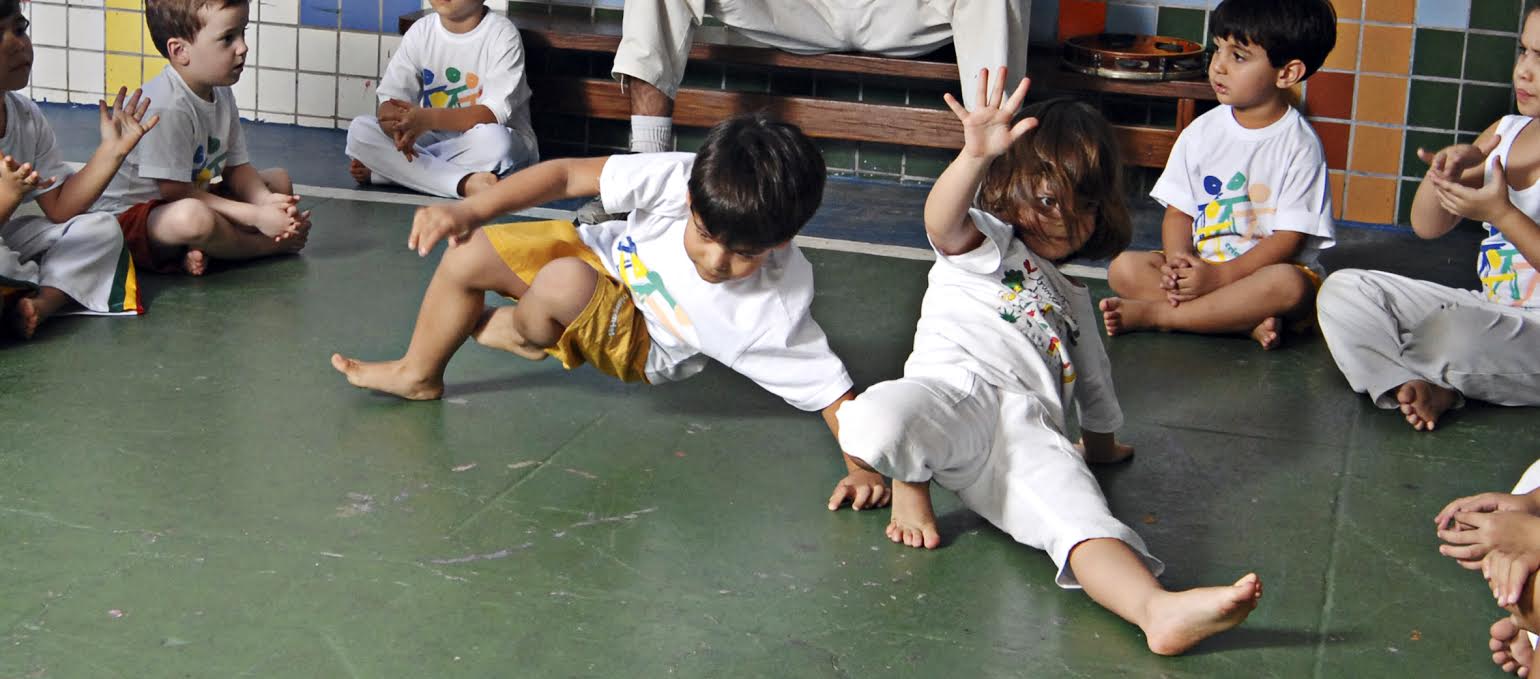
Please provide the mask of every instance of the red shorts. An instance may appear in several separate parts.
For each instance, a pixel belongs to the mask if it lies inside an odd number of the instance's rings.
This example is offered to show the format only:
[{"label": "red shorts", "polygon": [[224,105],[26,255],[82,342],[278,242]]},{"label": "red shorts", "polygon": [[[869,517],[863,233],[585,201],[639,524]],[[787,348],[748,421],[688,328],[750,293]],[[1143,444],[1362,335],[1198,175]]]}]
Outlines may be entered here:
[{"label": "red shorts", "polygon": [[161,199],[154,199],[134,205],[116,216],[124,236],[125,246],[129,251],[136,268],[157,273],[179,273],[183,271],[183,258],[186,248],[181,248],[179,252],[157,257],[155,248],[151,246],[148,230],[148,223],[151,211],[167,202]]}]

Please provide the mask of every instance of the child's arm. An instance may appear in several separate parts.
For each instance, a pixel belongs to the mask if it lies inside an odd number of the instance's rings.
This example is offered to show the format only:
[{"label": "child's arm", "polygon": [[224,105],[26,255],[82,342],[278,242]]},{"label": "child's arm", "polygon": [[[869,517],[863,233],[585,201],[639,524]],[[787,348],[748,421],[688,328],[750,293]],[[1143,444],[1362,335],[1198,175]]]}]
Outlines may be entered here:
[{"label": "child's arm", "polygon": [[1503,162],[1498,158],[1492,164],[1492,177],[1483,184],[1481,175],[1476,178],[1477,187],[1429,173],[1431,180],[1425,179],[1424,185],[1419,187],[1419,199],[1429,180],[1434,185],[1441,209],[1453,215],[1491,224],[1499,230],[1528,262],[1540,262],[1540,227],[1532,216],[1526,214],[1511,202],[1509,195],[1509,186]]},{"label": "child's arm", "polygon": [[47,217],[55,223],[62,223],[89,210],[111,181],[123,162],[144,135],[159,123],[159,114],[143,120],[151,101],[136,89],[131,97],[127,97],[126,87],[121,87],[110,110],[103,99],[99,101],[101,143],[83,168],[67,177],[58,189],[38,196],[37,203]]},{"label": "child's arm", "polygon": [[1018,139],[1037,124],[1036,118],[1027,118],[1012,125],[1011,120],[1025,99],[1031,81],[1024,78],[1009,99],[1002,101],[1007,69],[997,68],[993,91],[989,89],[988,70],[980,73],[978,100],[979,104],[974,111],[968,111],[948,93],[943,97],[964,127],[965,147],[937,180],[927,198],[924,215],[927,234],[936,250],[945,255],[956,255],[971,251],[983,242],[984,236],[967,215],[989,165]]},{"label": "child's arm", "polygon": [[1249,250],[1235,259],[1216,263],[1207,261],[1191,252],[1174,256],[1167,254],[1168,267],[1172,270],[1175,283],[1169,296],[1175,302],[1190,301],[1249,276],[1265,266],[1292,261],[1308,240],[1308,235],[1301,232],[1280,230],[1260,240]]},{"label": "child's arm", "polygon": [[1474,144],[1460,144],[1447,147],[1435,153],[1418,148],[1418,157],[1431,166],[1418,187],[1411,210],[1411,220],[1414,232],[1424,239],[1438,238],[1452,229],[1462,217],[1444,204],[1438,186],[1439,181],[1456,182],[1468,187],[1480,187],[1483,182],[1485,159],[1500,142],[1495,123],[1480,135]]},{"label": "child's arm", "polygon": [[545,161],[504,178],[490,188],[464,200],[436,204],[417,209],[407,246],[425,256],[439,240],[448,238],[453,246],[466,241],[474,229],[497,215],[538,205],[558,199],[595,196],[600,192],[600,177],[608,157],[568,158]]},{"label": "child's arm", "polygon": [[251,203],[223,197],[198,188],[193,183],[160,179],[156,181],[163,200],[170,201],[191,198],[201,201],[226,219],[236,224],[253,226],[267,236],[276,236],[290,229],[298,215],[297,210],[291,202],[270,201],[261,203]]},{"label": "child's arm", "polygon": [[421,107],[408,102],[393,99],[385,102],[379,108],[379,118],[383,130],[392,135],[398,149],[407,155],[409,159],[415,156],[413,149],[418,137],[432,131],[464,132],[480,124],[498,123],[496,116],[488,106],[480,105],[454,109]]},{"label": "child's arm", "polygon": [[[836,510],[848,499],[853,510],[865,508],[886,506],[891,501],[891,495],[882,475],[861,460],[841,452],[848,474],[838,482],[828,502],[828,510]],[[847,392],[834,402],[822,410],[822,415],[835,440],[839,441],[839,428],[836,414],[841,406],[855,397],[853,390]]]}]

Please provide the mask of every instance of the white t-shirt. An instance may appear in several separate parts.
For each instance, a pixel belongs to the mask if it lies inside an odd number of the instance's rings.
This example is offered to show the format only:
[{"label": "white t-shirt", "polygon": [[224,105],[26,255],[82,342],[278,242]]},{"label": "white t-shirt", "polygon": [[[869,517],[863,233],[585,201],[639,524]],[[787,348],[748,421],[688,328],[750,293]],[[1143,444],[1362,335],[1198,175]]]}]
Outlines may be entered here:
[{"label": "white t-shirt", "polygon": [[812,266],[793,243],[772,251],[759,270],[747,278],[715,284],[702,280],[684,248],[684,238],[688,223],[688,182],[695,157],[692,153],[613,155],[605,164],[600,177],[600,196],[607,213],[630,213],[628,220],[581,226],[579,232],[584,242],[600,257],[609,273],[626,285],[647,323],[652,345],[645,370],[652,383],[680,380],[699,372],[713,358],[804,411],[819,410],[831,404],[854,386],[842,362],[830,349],[826,336],[809,311],[814,292]]},{"label": "white t-shirt", "polygon": [[530,89],[526,81],[524,52],[518,30],[504,15],[488,11],[476,27],[463,35],[452,33],[443,27],[441,19],[435,14],[415,22],[405,35],[381,78],[377,91],[380,103],[393,99],[411,102],[423,107],[442,108],[464,108],[477,105],[489,107],[499,123],[533,137],[529,114]]},{"label": "white t-shirt", "polygon": [[56,178],[55,183],[45,189],[35,189],[23,196],[23,203],[35,200],[38,196],[58,188],[73,171],[63,160],[59,152],[53,130],[35,103],[28,98],[16,92],[5,92],[6,120],[3,138],[0,138],[0,154],[11,156],[18,166],[30,162],[42,181],[51,177]]},{"label": "white t-shirt", "polygon": [[1319,250],[1335,245],[1328,171],[1320,141],[1303,116],[1291,106],[1281,119],[1262,129],[1247,129],[1236,122],[1231,106],[1221,105],[1199,117],[1179,135],[1165,169],[1150,194],[1162,204],[1194,217],[1193,242],[1199,256],[1211,263],[1233,260],[1276,231],[1297,231],[1309,236],[1294,261],[1316,269]]},{"label": "white t-shirt", "polygon": [[195,94],[169,64],[159,75],[143,85],[143,94],[152,101],[144,119],[159,114],[159,124],[146,134],[128,156],[102,196],[93,207],[93,211],[121,212],[139,203],[161,197],[157,179],[190,183],[205,191],[212,180],[221,176],[227,168],[250,163],[234,97],[229,87],[213,87],[214,102],[206,101]]},{"label": "white t-shirt", "polygon": [[912,352],[905,367],[905,374],[952,374],[961,367],[999,389],[1035,394],[1049,410],[1062,434],[1065,428],[1065,409],[1073,399],[1078,404],[1081,429],[1102,433],[1116,432],[1124,422],[1113,387],[1110,363],[1098,333],[1089,290],[1065,277],[1050,263],[1029,250],[1016,236],[1011,225],[975,208],[969,214],[974,225],[986,236],[981,246],[969,252],[950,256],[937,252],[937,261],[931,270]]},{"label": "white t-shirt", "polygon": [[[1489,234],[1480,244],[1477,262],[1477,272],[1486,298],[1491,301],[1516,307],[1540,308],[1540,296],[1535,295],[1536,287],[1540,282],[1533,268],[1513,244],[1492,223],[1483,223]],[[1499,159],[1508,167],[1508,156],[1514,141],[1521,132],[1533,119],[1523,115],[1509,115],[1500,120],[1495,133],[1501,136],[1500,143],[1490,156],[1485,169],[1485,182],[1492,181],[1493,164]],[[1522,190],[1509,188],[1509,197],[1514,206],[1532,219],[1540,219],[1540,181]]]}]

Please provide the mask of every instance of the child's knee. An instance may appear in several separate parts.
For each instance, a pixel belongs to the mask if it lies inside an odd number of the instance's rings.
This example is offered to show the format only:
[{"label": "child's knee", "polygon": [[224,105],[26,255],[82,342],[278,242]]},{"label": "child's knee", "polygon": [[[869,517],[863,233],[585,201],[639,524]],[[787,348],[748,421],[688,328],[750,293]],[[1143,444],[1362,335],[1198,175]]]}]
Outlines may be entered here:
[{"label": "child's knee", "polygon": [[374,146],[388,143],[389,139],[374,116],[359,116],[352,120],[347,130],[345,151],[350,155],[355,155],[359,146]]},{"label": "child's knee", "polygon": [[293,194],[293,184],[290,176],[286,169],[275,167],[262,171],[261,175],[269,190],[277,193],[288,194]]},{"label": "child's knee", "polygon": [[1143,252],[1123,252],[1113,259],[1108,268],[1108,283],[1115,293],[1122,295],[1128,295],[1138,283],[1140,279],[1140,275],[1153,266],[1151,258],[1155,253]]},{"label": "child's knee", "polygon": [[546,263],[535,276],[524,299],[535,302],[550,317],[564,324],[569,324],[581,313],[592,297],[598,282],[598,274],[590,264],[576,257],[565,257]]},{"label": "child's knee", "polygon": [[200,200],[188,198],[175,201],[157,208],[152,216],[151,233],[155,239],[171,245],[199,245],[208,241],[215,233],[218,227],[218,216],[212,209]]},{"label": "child's knee", "polygon": [[98,213],[83,214],[76,218],[69,228],[84,235],[89,241],[109,244],[113,246],[121,246],[124,240],[123,233],[116,216],[110,213]]},{"label": "child's knee", "polygon": [[1359,302],[1363,296],[1360,288],[1366,271],[1355,269],[1343,269],[1333,273],[1326,278],[1316,295],[1316,305],[1319,317],[1326,318],[1340,316],[1344,314],[1351,314],[1360,306]]}]

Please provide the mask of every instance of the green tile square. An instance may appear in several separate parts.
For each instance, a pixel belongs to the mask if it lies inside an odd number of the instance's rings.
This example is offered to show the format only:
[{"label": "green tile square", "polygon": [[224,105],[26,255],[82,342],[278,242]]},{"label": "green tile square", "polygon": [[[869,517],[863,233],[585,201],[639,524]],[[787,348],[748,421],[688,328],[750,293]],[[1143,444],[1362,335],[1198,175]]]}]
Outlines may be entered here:
[{"label": "green tile square", "polygon": [[1441,129],[1454,129],[1457,112],[1453,103],[1457,100],[1459,92],[1458,84],[1427,80],[1413,79],[1409,86],[1409,97],[1407,113],[1407,122],[1408,126]]},{"label": "green tile square", "polygon": [[1471,0],[1470,19],[1470,28],[1511,32],[1519,32],[1521,19],[1520,12],[1521,0]]},{"label": "green tile square", "polygon": [[905,171],[906,178],[911,178],[932,180],[938,177],[956,157],[957,153],[950,150],[912,147],[907,149]]},{"label": "green tile square", "polygon": [[1432,153],[1455,143],[1455,134],[1451,132],[1434,132],[1414,130],[1407,130],[1405,136],[1401,175],[1419,177],[1425,173],[1428,167],[1417,155],[1416,150],[1421,147]]},{"label": "green tile square", "polygon": [[1457,135],[1457,143],[1462,144],[1474,144],[1479,137],[1480,132],[1463,132]]},{"label": "green tile square", "polygon": [[577,6],[557,5],[550,5],[550,13],[552,16],[578,19],[591,19],[592,15],[592,11],[590,7]]},{"label": "green tile square", "polygon": [[1458,130],[1479,132],[1512,110],[1514,105],[1511,88],[1486,86],[1474,84],[1464,84],[1462,88]]},{"label": "green tile square", "polygon": [[681,85],[683,87],[718,90],[722,88],[724,77],[723,67],[713,64],[697,62],[691,62],[686,69]]},{"label": "green tile square", "polygon": [[960,98],[957,85],[953,84],[949,87],[945,85],[927,84],[929,85],[916,85],[909,88],[909,105],[915,107],[941,109],[947,109],[943,95],[950,92],[956,98]]},{"label": "green tile square", "polygon": [[826,166],[829,172],[835,174],[850,174],[854,173],[857,143],[849,141],[828,139],[821,139],[816,142],[822,150]]},{"label": "green tile square", "polygon": [[1206,10],[1199,9],[1168,7],[1160,7],[1157,16],[1157,33],[1166,36],[1183,38],[1201,43],[1205,41]]},{"label": "green tile square", "polygon": [[676,127],[674,129],[676,141],[676,146],[675,150],[683,152],[697,152],[704,140],[708,130],[704,128],[700,128],[688,127],[689,128]]},{"label": "green tile square", "polygon": [[594,18],[596,22],[618,22],[622,21],[623,13],[621,9],[612,9],[594,8]]},{"label": "green tile square", "polygon": [[903,148],[891,145],[872,143],[863,143],[859,145],[858,160],[858,170],[860,174],[878,174],[894,176],[902,174],[903,170]]},{"label": "green tile square", "polygon": [[1501,83],[1511,82],[1517,42],[1514,37],[1470,33],[1467,40],[1464,78],[1468,80]]},{"label": "green tile square", "polygon": [[1421,182],[1417,180],[1402,180],[1400,184],[1396,224],[1411,225],[1410,219],[1411,209],[1416,193]]},{"label": "green tile square", "polygon": [[862,101],[873,104],[902,106],[907,104],[909,94],[906,88],[887,85],[879,85],[865,82],[862,87]]},{"label": "green tile square", "polygon": [[857,79],[831,76],[822,76],[817,79],[815,84],[817,97],[827,98],[848,101],[860,101],[861,85]]},{"label": "green tile square", "polygon": [[754,92],[768,92],[770,88],[770,74],[762,70],[735,68],[728,67],[725,72],[725,89],[731,91]]},{"label": "green tile square", "polygon": [[1416,29],[1415,36],[1413,67],[1412,71],[1413,75],[1459,78],[1464,49],[1465,34],[1460,32],[1432,29]]}]

